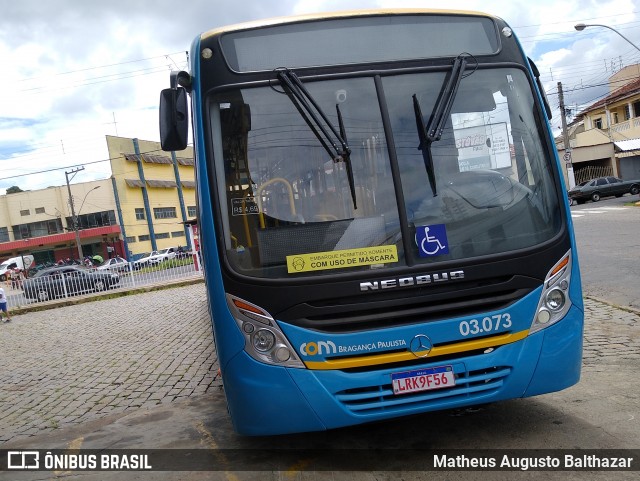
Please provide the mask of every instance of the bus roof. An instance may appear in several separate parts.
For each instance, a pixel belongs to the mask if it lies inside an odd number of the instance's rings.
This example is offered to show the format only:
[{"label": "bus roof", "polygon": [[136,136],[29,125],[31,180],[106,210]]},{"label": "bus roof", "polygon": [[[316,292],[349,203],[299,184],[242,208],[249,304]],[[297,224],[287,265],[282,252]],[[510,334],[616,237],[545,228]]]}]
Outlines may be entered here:
[{"label": "bus roof", "polygon": [[271,26],[282,25],[300,22],[327,19],[335,19],[366,16],[401,15],[420,15],[431,14],[440,15],[444,14],[461,15],[467,15],[480,16],[494,19],[498,18],[486,13],[475,11],[441,9],[370,9],[317,13],[270,18],[235,24],[221,27],[204,32],[200,36],[202,40],[217,35],[224,33],[258,28]]}]

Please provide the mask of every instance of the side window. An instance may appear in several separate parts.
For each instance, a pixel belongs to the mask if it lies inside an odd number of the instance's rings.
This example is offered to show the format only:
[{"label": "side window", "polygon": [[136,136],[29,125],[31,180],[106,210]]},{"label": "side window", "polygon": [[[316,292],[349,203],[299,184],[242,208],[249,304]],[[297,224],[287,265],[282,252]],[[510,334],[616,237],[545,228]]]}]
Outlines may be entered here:
[{"label": "side window", "polygon": [[605,185],[607,184],[607,180],[604,178],[599,178],[601,179],[597,179],[596,185],[600,186]]},{"label": "side window", "polygon": [[612,184],[621,182],[619,181],[621,180],[614,177],[607,177],[608,182]]}]

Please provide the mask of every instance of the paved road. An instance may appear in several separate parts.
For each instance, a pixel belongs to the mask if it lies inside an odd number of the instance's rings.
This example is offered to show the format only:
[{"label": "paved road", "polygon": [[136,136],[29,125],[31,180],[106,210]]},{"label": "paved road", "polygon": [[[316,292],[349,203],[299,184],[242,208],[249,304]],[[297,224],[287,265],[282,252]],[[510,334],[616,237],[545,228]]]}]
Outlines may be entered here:
[{"label": "paved road", "polygon": [[607,300],[621,306],[629,306],[640,310],[640,287],[638,287],[638,277],[640,273],[640,208],[628,205],[633,201],[639,200],[638,196],[624,196],[620,198],[609,198],[596,203],[590,202],[570,208],[577,240],[579,258],[583,281],[584,294]]}]

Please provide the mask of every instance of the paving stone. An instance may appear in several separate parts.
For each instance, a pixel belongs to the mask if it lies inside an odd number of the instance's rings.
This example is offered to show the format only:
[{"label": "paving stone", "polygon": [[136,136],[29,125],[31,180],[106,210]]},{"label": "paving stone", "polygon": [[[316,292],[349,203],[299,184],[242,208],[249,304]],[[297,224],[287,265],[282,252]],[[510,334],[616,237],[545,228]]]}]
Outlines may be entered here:
[{"label": "paving stone", "polygon": [[[0,444],[71,424],[84,422],[108,415],[173,401],[178,394],[183,396],[193,390],[182,388],[196,384],[218,369],[213,343],[203,283],[167,290],[157,291],[13,316],[14,322],[0,330],[0,363],[3,367],[0,377]],[[169,319],[165,312],[175,313]]]}]

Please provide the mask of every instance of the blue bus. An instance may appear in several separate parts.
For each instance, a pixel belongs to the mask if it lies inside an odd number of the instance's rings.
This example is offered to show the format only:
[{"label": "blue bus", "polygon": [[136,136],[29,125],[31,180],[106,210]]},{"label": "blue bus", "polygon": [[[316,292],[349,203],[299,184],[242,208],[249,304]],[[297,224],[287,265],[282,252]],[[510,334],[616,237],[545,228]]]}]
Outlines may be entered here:
[{"label": "blue bus", "polygon": [[189,118],[193,123],[199,228],[209,308],[229,412],[236,432],[245,435],[267,435],[321,430],[558,391],[576,383],[580,377],[584,313],[576,249],[562,172],[549,122],[551,114],[535,65],[526,56],[511,28],[500,18],[477,12],[414,10],[384,10],[301,16],[228,26],[198,35],[191,46],[190,71],[171,72],[170,85],[160,96],[160,135],[163,150],[181,150],[188,144]]}]

